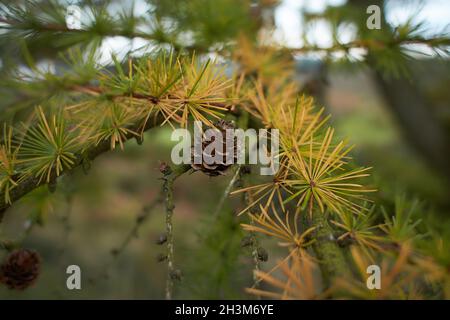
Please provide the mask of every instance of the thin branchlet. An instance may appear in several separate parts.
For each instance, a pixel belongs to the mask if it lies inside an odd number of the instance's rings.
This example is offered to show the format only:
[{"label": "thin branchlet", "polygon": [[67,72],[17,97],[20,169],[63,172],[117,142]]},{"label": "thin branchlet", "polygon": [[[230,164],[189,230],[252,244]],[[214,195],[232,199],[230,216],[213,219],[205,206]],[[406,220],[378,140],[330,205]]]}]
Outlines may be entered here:
[{"label": "thin branchlet", "polygon": [[173,168],[166,166],[163,175],[163,190],[166,216],[165,220],[166,228],[166,250],[167,272],[165,296],[167,300],[171,300],[173,297],[173,290],[174,282],[179,276],[179,270],[176,269],[174,263],[174,244],[173,221],[173,216],[175,205],[173,195],[174,181],[180,176],[186,172],[191,168],[189,165],[181,165]]},{"label": "thin branchlet", "polygon": [[[54,186],[58,177],[92,160],[102,153],[115,148],[118,144],[122,150],[126,141],[132,138],[142,139],[143,132],[156,126],[174,122],[184,127],[191,118],[202,121],[206,124],[210,124],[210,118],[220,118],[223,112],[228,111],[225,91],[229,88],[231,82],[223,77],[222,71],[216,69],[210,61],[197,67],[196,60],[189,61],[162,54],[153,60],[148,58],[134,62],[129,60],[129,71],[127,75],[118,62],[116,66],[117,74],[104,73],[100,74],[100,85],[72,85],[65,88],[69,91],[83,94],[81,102],[66,107],[67,112],[58,114],[57,118],[45,115],[42,108],[37,109],[36,113],[39,117],[41,123],[27,127],[23,136],[18,138],[19,144],[17,152],[18,161],[21,165],[13,177],[15,185],[0,190],[0,220],[3,216],[3,212],[14,202],[37,187],[51,182]],[[158,86],[150,85],[150,78],[157,80]],[[170,69],[172,74],[163,74]],[[39,151],[39,157],[33,155]]]}]

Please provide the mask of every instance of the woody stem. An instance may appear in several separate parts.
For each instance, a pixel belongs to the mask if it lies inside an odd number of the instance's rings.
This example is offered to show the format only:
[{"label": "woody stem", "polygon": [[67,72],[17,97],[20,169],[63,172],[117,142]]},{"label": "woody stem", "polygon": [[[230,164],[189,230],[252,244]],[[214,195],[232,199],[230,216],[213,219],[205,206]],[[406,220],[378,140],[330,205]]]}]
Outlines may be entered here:
[{"label": "woody stem", "polygon": [[166,289],[165,296],[167,300],[171,300],[173,296],[173,280],[175,276],[174,274],[175,270],[174,265],[174,252],[173,229],[173,224],[172,219],[175,206],[173,196],[173,189],[174,181],[181,175],[189,170],[190,166],[188,165],[183,165],[167,170],[164,174],[163,181],[164,179],[163,187],[165,206],[166,210],[166,215],[167,257],[167,270]]},{"label": "woody stem", "polygon": [[335,277],[344,277],[348,271],[348,267],[346,263],[345,258],[341,249],[338,245],[334,236],[333,231],[328,222],[326,213],[314,209],[313,197],[311,196],[308,207],[308,218],[310,226],[316,227],[314,234],[315,241],[312,246],[315,253],[320,263],[321,272],[324,280],[327,285],[330,285],[332,281]]}]

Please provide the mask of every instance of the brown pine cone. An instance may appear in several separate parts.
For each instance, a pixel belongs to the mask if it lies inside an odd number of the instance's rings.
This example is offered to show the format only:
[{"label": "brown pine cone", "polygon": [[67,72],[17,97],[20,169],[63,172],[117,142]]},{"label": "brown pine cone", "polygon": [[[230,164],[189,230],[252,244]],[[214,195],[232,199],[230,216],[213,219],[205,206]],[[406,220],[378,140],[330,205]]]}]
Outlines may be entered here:
[{"label": "brown pine cone", "polygon": [[214,137],[208,138],[204,136],[202,138],[202,153],[203,151],[202,163],[198,164],[194,164],[195,152],[195,148],[196,147],[192,146],[191,151],[191,167],[196,171],[201,171],[210,176],[224,175],[226,170],[233,164],[237,162],[238,151],[237,140],[235,137],[233,140],[233,145],[231,149],[233,153],[232,158],[233,162],[229,164],[226,163],[227,150],[226,131],[228,129],[236,129],[233,123],[229,121],[224,120],[220,120],[214,123],[214,127],[222,133],[223,151],[224,152],[220,155],[220,159],[215,162],[211,164],[206,163],[205,159],[216,156],[215,154],[215,150],[212,150],[210,154],[208,150],[205,150],[205,148],[214,141]]},{"label": "brown pine cone", "polygon": [[11,289],[24,290],[35,282],[40,272],[40,257],[38,253],[32,250],[24,249],[19,249],[10,253],[0,267],[0,282],[4,284]]}]

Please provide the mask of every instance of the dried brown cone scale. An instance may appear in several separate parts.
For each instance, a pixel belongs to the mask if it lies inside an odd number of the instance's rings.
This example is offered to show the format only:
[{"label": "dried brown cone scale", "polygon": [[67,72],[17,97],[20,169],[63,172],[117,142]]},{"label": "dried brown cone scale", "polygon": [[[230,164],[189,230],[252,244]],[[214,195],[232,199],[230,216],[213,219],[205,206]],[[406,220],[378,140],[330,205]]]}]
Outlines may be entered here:
[{"label": "dried brown cone scale", "polygon": [[19,249],[10,253],[0,267],[0,282],[5,285],[10,289],[23,290],[34,284],[40,272],[40,268],[41,260],[39,254],[35,251],[27,249]]},{"label": "dried brown cone scale", "polygon": [[[228,129],[235,129],[234,124],[230,121],[220,120],[214,123],[214,127],[222,133],[223,153],[220,155],[221,161],[215,162],[211,164],[206,163],[205,159],[209,157],[215,157],[214,149],[210,155],[206,149],[208,145],[214,142],[214,137],[209,139],[203,136],[202,141],[202,163],[198,164],[194,163],[195,155],[195,148],[196,147],[192,146],[191,151],[191,167],[196,171],[201,171],[206,174],[210,176],[215,176],[224,175],[227,170],[232,164],[236,163],[238,155],[238,147],[236,138],[233,139],[233,145],[229,147],[227,146],[226,131]],[[232,158],[233,159],[232,163],[226,163],[227,157],[227,149],[231,149],[233,153]]]}]

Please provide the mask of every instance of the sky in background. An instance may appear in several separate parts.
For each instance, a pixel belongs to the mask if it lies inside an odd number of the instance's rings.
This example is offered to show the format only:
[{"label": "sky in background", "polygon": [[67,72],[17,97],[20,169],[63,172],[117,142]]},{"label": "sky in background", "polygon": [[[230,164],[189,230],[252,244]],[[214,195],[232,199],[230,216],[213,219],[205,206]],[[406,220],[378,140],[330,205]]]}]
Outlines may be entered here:
[{"label": "sky in background", "polygon": [[[404,0],[389,0],[387,6],[387,21],[395,25],[406,22],[410,17],[414,17],[414,22],[426,21],[429,33],[442,32],[446,27],[449,31],[450,19],[450,0],[430,0],[426,1]],[[299,14],[300,10],[304,10],[308,12],[319,13],[323,11],[327,5],[338,6],[344,4],[347,0],[283,0],[281,5],[277,9],[275,14],[276,24],[279,29],[277,37],[287,45],[293,47],[298,47],[302,45],[301,34],[301,17]],[[310,33],[308,39],[320,46],[328,46],[331,42],[330,28],[326,23],[320,22],[315,24],[314,28]],[[346,41],[351,39],[352,29],[342,30],[341,41]]]},{"label": "sky in background", "polygon": [[[449,30],[450,20],[450,0],[390,0],[388,3],[386,20],[394,25],[407,21],[410,17],[414,17],[414,22],[426,21],[428,30],[430,34]],[[301,32],[301,9],[310,12],[319,13],[323,11],[327,5],[338,6],[344,4],[347,0],[283,0],[280,6],[276,9],[275,16],[275,20],[277,28],[275,35],[276,39],[286,45],[292,47],[298,47],[302,46]],[[102,62],[107,63],[111,61],[111,53],[113,52],[120,57],[125,55],[130,49],[133,50],[146,46],[147,42],[139,38],[131,40],[121,37],[111,37],[104,40],[101,51],[102,53]],[[320,21],[315,23],[308,33],[308,40],[320,46],[326,47],[330,45],[332,40],[329,24]],[[350,25],[340,30],[338,37],[341,42],[351,41],[354,33]],[[141,14],[149,9],[144,1],[135,1],[135,12]],[[351,54],[356,58],[365,52],[356,52],[360,49],[352,49]],[[414,48],[419,51],[430,53],[424,48]]]}]

